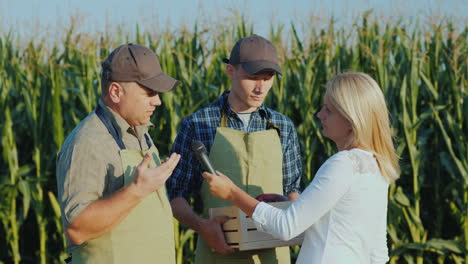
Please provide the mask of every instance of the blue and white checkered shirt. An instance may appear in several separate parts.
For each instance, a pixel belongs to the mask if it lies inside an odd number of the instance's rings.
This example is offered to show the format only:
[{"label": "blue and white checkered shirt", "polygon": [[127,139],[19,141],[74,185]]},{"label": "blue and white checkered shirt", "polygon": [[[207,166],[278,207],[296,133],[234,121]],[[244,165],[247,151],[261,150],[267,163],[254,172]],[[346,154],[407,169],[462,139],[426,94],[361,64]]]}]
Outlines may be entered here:
[{"label": "blue and white checkered shirt", "polygon": [[181,154],[181,158],[171,177],[166,181],[166,186],[170,200],[179,197],[183,197],[188,200],[193,195],[197,196],[199,194],[203,180],[202,173],[202,168],[200,164],[193,156],[191,150],[192,141],[196,140],[203,142],[209,154],[216,132],[216,128],[220,126],[222,109],[226,110],[228,128],[250,132],[266,130],[268,120],[280,130],[280,139],[283,155],[283,190],[285,195],[295,192],[299,193],[302,170],[300,151],[296,130],[291,120],[287,117],[263,105],[256,111],[252,113],[249,124],[245,131],[243,123],[236,113],[228,107],[227,99],[229,92],[225,92],[219,99],[208,106],[192,114],[183,120],[171,152],[175,152]]}]

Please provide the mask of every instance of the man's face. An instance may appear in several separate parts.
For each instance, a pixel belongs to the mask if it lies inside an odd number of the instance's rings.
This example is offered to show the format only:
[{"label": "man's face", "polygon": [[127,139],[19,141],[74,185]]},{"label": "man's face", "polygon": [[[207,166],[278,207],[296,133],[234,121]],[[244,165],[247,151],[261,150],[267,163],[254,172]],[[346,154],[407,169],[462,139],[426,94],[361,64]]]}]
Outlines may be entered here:
[{"label": "man's face", "polygon": [[274,78],[274,72],[262,72],[255,74],[247,74],[240,65],[236,67],[232,65],[227,65],[227,73],[231,80],[231,93],[229,97],[229,103],[232,109],[236,112],[252,112],[262,105],[267,95],[273,84]]},{"label": "man's face", "polygon": [[119,104],[119,113],[127,122],[131,127],[147,124],[150,120],[151,116],[153,113],[156,107],[161,105],[161,101],[158,92],[151,90],[140,85],[136,83],[131,83],[130,87],[126,89],[123,89],[123,95],[121,97]]}]

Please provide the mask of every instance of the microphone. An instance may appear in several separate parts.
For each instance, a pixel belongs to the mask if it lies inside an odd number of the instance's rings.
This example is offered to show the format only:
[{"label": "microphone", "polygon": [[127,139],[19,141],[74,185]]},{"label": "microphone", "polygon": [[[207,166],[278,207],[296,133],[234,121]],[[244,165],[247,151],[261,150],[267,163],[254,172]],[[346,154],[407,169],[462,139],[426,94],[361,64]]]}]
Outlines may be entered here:
[{"label": "microphone", "polygon": [[192,153],[201,164],[205,171],[206,171],[212,174],[216,175],[216,173],[207,155],[207,151],[204,144],[200,141],[193,141],[191,146],[192,148]]}]

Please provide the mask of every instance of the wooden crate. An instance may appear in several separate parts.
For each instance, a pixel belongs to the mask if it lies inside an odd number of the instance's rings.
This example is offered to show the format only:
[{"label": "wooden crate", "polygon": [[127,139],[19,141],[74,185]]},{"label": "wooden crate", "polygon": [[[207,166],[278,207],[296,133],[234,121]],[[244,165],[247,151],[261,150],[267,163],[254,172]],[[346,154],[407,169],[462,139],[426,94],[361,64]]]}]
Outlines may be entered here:
[{"label": "wooden crate", "polygon": [[[210,217],[221,216],[228,216],[232,218],[223,225],[223,230],[225,234],[226,240],[229,245],[234,248],[238,248],[240,251],[258,249],[270,248],[293,245],[301,245],[305,234],[298,235],[297,237],[287,241],[276,239],[268,233],[258,231],[252,219],[238,208],[234,206],[229,207],[211,208],[209,210]],[[290,204],[291,202],[287,201],[285,202],[274,202],[269,204],[278,208],[286,209]]]}]

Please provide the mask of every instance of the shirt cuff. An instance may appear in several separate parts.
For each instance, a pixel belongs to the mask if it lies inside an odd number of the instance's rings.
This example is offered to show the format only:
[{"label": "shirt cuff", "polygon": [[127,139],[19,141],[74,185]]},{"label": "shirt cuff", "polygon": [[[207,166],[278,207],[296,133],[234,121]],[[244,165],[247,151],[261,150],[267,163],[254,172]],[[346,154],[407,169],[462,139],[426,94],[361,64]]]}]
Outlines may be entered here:
[{"label": "shirt cuff", "polygon": [[267,220],[265,216],[267,213],[267,212],[272,206],[264,202],[259,202],[261,203],[258,203],[252,215],[252,219],[253,219],[258,231],[263,231],[264,233],[263,224],[264,226],[267,222]]},{"label": "shirt cuff", "polygon": [[64,219],[65,217],[65,228],[69,228],[68,227],[74,220],[77,217],[94,201],[88,201],[90,202],[85,202],[76,204],[70,208],[66,207],[65,208]]}]

